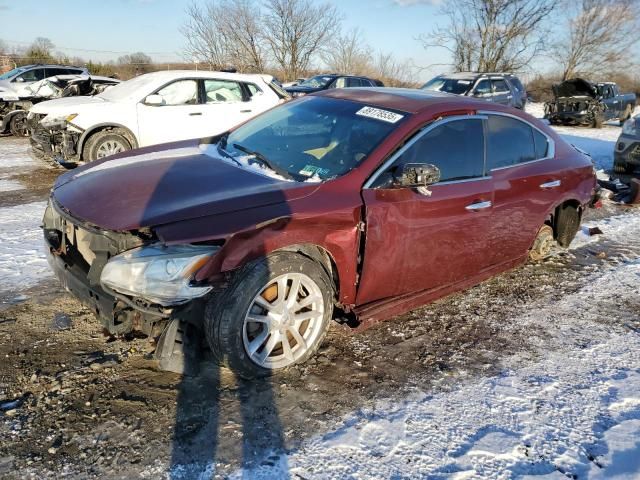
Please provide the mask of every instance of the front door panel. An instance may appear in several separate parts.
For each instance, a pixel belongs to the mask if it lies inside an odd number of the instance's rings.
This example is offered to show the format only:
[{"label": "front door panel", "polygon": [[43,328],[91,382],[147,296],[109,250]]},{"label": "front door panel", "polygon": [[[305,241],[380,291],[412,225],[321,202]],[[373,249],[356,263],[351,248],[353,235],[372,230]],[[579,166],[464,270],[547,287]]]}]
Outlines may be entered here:
[{"label": "front door panel", "polygon": [[[472,276],[490,264],[486,252],[490,235],[492,212],[492,183],[490,177],[471,181],[430,186],[431,196],[424,195],[413,189],[368,189],[363,192],[367,222],[364,260],[360,285],[356,304],[363,304],[386,297],[442,287]],[[473,209],[466,208],[484,202],[490,203],[486,208]]]}]

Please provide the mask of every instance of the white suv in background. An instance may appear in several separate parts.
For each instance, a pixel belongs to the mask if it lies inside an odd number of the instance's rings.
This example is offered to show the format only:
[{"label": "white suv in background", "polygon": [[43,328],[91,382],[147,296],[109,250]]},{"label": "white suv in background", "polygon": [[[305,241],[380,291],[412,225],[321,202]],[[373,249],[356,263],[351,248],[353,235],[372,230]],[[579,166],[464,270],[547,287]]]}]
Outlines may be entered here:
[{"label": "white suv in background", "polygon": [[36,152],[55,159],[66,166],[97,159],[134,148],[188,139],[218,135],[256,115],[267,110],[288,98],[286,93],[274,83],[272,76],[198,71],[162,71],[142,75],[113,87],[101,94],[91,97],[62,98],[37,104],[30,110],[28,118],[32,146]]}]

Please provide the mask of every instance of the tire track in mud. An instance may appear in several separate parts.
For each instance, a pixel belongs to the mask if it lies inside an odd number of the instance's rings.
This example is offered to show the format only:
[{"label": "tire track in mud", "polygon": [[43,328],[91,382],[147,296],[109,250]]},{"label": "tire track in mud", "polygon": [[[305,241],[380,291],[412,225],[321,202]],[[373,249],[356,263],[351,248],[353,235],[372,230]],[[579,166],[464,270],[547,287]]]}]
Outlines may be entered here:
[{"label": "tire track in mud", "polygon": [[[415,390],[435,392],[454,388],[462,381],[499,372],[510,357],[536,359],[541,345],[559,333],[550,325],[532,323],[523,328],[517,321],[526,312],[559,300],[620,265],[640,257],[640,211],[631,210],[628,229],[621,228],[599,239],[574,250],[560,252],[540,264],[527,264],[480,285],[354,335],[334,325],[317,357],[272,379],[268,386],[275,401],[264,401],[264,385],[251,385],[242,392],[235,378],[225,369],[218,375],[210,360],[204,363],[201,376],[182,383],[189,399],[179,407],[183,430],[175,441],[189,445],[194,457],[202,457],[202,439],[216,435],[218,474],[234,470],[243,459],[242,418],[237,397],[243,396],[255,414],[251,427],[265,436],[252,440],[256,452],[270,448],[269,418],[278,417],[288,448],[297,448],[307,437],[331,430],[342,416],[359,409],[370,407],[380,398],[402,399]],[[72,476],[126,476],[165,471],[171,455],[173,430],[176,424],[176,395],[180,379],[176,375],[155,371],[144,340],[107,341],[99,335],[97,323],[76,301],[64,294],[49,293],[45,298],[35,296],[0,313],[0,355],[6,360],[0,364],[0,400],[28,397],[11,416],[0,412],[0,458],[10,458],[13,467],[40,477],[55,477],[63,469]],[[639,309],[633,299],[622,299],[618,305],[604,305],[602,322],[613,328],[638,329],[638,318],[628,314]],[[51,318],[62,311],[72,318],[73,329],[51,332]],[[608,220],[598,219],[595,226]]]}]

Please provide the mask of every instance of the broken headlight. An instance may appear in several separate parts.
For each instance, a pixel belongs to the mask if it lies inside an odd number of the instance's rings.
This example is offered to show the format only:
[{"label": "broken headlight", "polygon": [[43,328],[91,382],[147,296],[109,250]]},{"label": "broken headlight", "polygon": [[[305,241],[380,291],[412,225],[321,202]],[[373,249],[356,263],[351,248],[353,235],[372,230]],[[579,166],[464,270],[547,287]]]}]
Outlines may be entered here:
[{"label": "broken headlight", "polygon": [[636,126],[634,117],[624,122],[622,130],[622,133],[626,135],[635,136],[637,132]]},{"label": "broken headlight", "polygon": [[130,250],[111,258],[103,268],[100,279],[102,286],[126,295],[141,297],[153,303],[157,303],[161,305],[176,305],[206,294],[211,290],[211,286],[198,286],[192,284],[195,273],[216,253],[219,247],[197,246],[186,245],[165,247],[160,245],[153,245]]}]

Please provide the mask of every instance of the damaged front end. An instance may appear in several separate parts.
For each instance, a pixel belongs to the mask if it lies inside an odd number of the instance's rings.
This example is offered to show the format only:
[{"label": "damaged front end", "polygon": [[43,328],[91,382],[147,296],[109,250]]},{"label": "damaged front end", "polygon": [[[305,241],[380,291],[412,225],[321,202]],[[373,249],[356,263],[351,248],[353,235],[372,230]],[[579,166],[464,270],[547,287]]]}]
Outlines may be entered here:
[{"label": "damaged front end", "polygon": [[46,115],[29,112],[27,119],[27,127],[31,133],[30,142],[35,154],[44,158],[51,159],[64,166],[74,166],[80,159],[80,151],[79,146],[81,137],[85,130],[72,123],[73,116],[54,118],[50,118]]},{"label": "damaged front end", "polygon": [[597,87],[591,83],[583,79],[578,78],[565,81],[559,84],[553,85],[554,100],[550,102],[546,102],[544,106],[545,114],[544,118],[549,120],[553,124],[563,124],[597,126],[603,121],[604,113],[606,107],[599,96]]},{"label": "damaged front end", "polygon": [[[103,230],[75,219],[52,198],[47,206],[43,220],[44,237],[48,252],[48,261],[63,286],[94,312],[109,334],[119,335],[137,331],[149,336],[157,336],[171,318],[197,325],[201,322],[204,302],[192,302],[199,299],[212,289],[207,285],[192,285],[190,278],[209,258],[215,249],[208,247],[166,247],[159,245],[154,234],[148,229],[126,232],[118,232]],[[177,277],[189,268],[184,281]],[[195,257],[190,249],[199,249]]]}]

